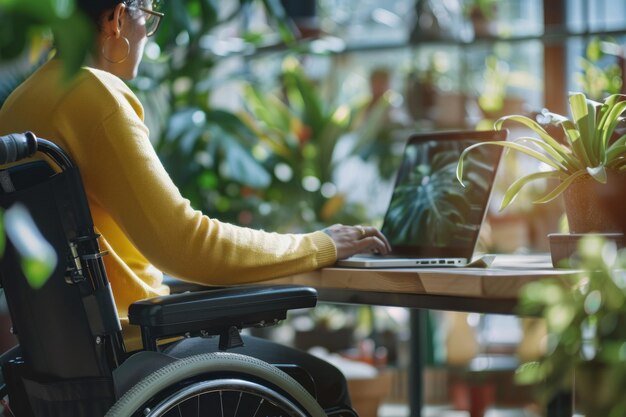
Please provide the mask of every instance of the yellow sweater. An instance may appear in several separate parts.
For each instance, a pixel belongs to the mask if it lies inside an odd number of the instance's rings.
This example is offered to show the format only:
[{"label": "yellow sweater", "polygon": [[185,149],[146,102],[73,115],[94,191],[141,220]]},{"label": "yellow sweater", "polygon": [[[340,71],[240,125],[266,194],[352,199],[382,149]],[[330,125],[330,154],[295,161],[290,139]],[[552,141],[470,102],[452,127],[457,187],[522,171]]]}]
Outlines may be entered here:
[{"label": "yellow sweater", "polygon": [[80,169],[96,229],[102,235],[100,247],[110,253],[104,260],[129,348],[137,348],[137,329],[127,329],[127,307],[136,300],[168,293],[169,289],[162,284],[163,272],[185,280],[199,283],[220,285],[252,282],[315,269],[333,264],[336,259],[336,249],[331,239],[323,232],[304,234],[276,234],[239,227],[212,219],[193,209],[187,200],[182,197],[161,164],[148,138],[148,130],[143,122],[143,108],[135,95],[120,79],[106,72],[85,67],[71,83],[62,82],[63,65],[60,61],[52,59],[12,93],[0,110],[0,134],[31,130],[38,136],[54,141],[70,154]]}]

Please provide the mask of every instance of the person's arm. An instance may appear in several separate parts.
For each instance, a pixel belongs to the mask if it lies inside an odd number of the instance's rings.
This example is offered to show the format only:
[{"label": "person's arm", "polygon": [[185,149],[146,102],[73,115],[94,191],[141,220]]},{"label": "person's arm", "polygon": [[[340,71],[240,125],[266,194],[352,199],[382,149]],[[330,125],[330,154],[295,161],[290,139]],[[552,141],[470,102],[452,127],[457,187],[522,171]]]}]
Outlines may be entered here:
[{"label": "person's arm", "polygon": [[332,239],[322,232],[300,235],[268,233],[223,223],[204,215],[190,206],[189,201],[183,198],[163,168],[147,137],[147,131],[139,119],[134,120],[123,112],[114,112],[95,132],[87,150],[81,157],[81,170],[90,196],[112,216],[134,244],[150,262],[166,273],[185,279],[206,283],[219,284],[254,281],[313,269],[333,264],[337,254]]},{"label": "person's arm", "polygon": [[[93,92],[93,85],[80,89],[81,94],[75,94],[67,105],[71,110],[69,123],[76,123],[75,113],[97,94],[98,100],[92,114],[84,111],[81,120],[89,120],[89,135],[79,139],[73,150],[78,161],[88,194],[99,205],[108,212],[140,252],[154,265],[169,274],[189,280],[218,284],[254,281],[311,270],[332,264],[339,258],[370,250],[386,252],[388,245],[377,229],[337,225],[326,229],[326,233],[292,234],[269,233],[231,225],[212,219],[193,209],[187,200],[182,197],[161,164],[148,138],[148,132],[143,122],[143,109],[134,94],[117,79],[107,74],[100,74],[100,79],[106,79],[104,83],[96,83],[96,88],[104,91]],[[99,113],[107,115],[97,122],[93,121]]]},{"label": "person's arm", "polygon": [[95,131],[81,158],[86,185],[92,198],[111,214],[133,243],[151,263],[165,272],[184,279],[213,284],[243,283],[312,270],[333,264],[337,258],[369,250],[386,251],[386,244],[382,242],[376,229],[337,225],[327,229],[327,233],[317,232],[306,234],[278,234],[254,230],[220,222],[193,209],[187,200],[182,197],[161,164],[147,137],[147,129],[136,115],[118,111],[105,120]]}]

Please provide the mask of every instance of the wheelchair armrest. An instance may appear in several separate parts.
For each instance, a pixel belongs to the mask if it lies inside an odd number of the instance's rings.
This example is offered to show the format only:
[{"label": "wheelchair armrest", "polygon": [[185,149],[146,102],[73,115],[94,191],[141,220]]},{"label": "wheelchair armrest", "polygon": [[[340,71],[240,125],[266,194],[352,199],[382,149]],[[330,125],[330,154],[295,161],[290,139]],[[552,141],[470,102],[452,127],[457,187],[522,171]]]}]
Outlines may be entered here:
[{"label": "wheelchair armrest", "polygon": [[[132,304],[129,309],[129,320],[131,324],[140,326],[145,349],[156,350],[156,341],[163,338],[181,335],[219,335],[224,339],[231,337],[237,338],[239,329],[250,327],[260,327],[274,324],[285,318],[287,310],[312,307],[317,303],[317,292],[312,288],[296,286],[260,286],[232,287],[171,295],[142,300]],[[226,340],[221,340],[219,345],[227,347],[236,346],[237,340],[231,343]],[[232,334],[236,329],[237,335]]]}]

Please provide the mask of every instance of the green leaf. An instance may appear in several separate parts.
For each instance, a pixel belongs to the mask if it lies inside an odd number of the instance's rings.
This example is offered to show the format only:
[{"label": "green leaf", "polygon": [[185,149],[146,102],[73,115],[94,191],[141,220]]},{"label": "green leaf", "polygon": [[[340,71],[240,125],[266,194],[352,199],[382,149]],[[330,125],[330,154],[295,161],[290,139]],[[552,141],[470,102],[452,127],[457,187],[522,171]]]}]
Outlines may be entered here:
[{"label": "green leaf", "polygon": [[563,171],[563,167],[557,162],[545,155],[535,150],[523,145],[513,142],[506,142],[488,141],[475,144],[468,147],[461,153],[457,166],[456,175],[458,180],[462,185],[463,171],[463,159],[473,149],[481,146],[490,145],[494,145],[512,149],[523,153],[545,163],[558,171]]},{"label": "green leaf", "polygon": [[626,99],[626,95],[622,94],[612,94],[603,101],[603,106],[606,106],[606,110],[601,111],[602,115],[598,124],[598,129],[603,131],[606,130],[607,124],[611,124],[609,118],[613,116],[610,115],[610,111],[614,108],[616,104]]},{"label": "green leaf", "polygon": [[258,161],[254,160],[247,150],[236,143],[231,143],[228,147],[226,158],[231,178],[242,183],[254,188],[261,189],[269,186],[271,179],[270,174],[260,165]]},{"label": "green leaf", "polygon": [[586,55],[591,61],[595,62],[599,60],[603,55],[601,47],[601,42],[598,37],[594,37],[588,44],[586,48]]},{"label": "green leaf", "polygon": [[558,162],[563,166],[562,171],[567,171],[573,168],[575,170],[581,169],[584,167],[580,163],[570,152],[563,148],[561,152],[547,144],[543,140],[532,137],[521,137],[513,141],[518,143],[525,142],[530,142],[539,147],[554,158]]},{"label": "green leaf", "polygon": [[[29,41],[31,38],[30,30],[27,30],[32,23],[32,17],[21,14],[6,13],[0,10],[0,61],[9,61],[20,57],[29,46]],[[5,75],[3,70],[3,78],[2,82],[6,83]]]},{"label": "green leaf", "polygon": [[287,23],[287,17],[284,9],[281,4],[279,0],[263,0],[263,3],[271,16],[275,18],[277,22],[280,36],[283,41],[284,42],[289,45],[293,44],[296,40],[296,36],[293,31]]},{"label": "green leaf", "polygon": [[34,221],[25,207],[20,204],[15,204],[6,211],[4,219],[6,220],[5,226],[7,235],[13,245],[21,258],[22,270],[29,284],[36,289],[44,285],[56,267],[57,263],[57,257],[54,249],[41,234]]},{"label": "green leaf", "polygon": [[587,167],[586,169],[589,174],[590,175],[597,181],[603,184],[607,183],[607,173],[605,167],[602,165],[595,167]]},{"label": "green leaf", "polygon": [[565,191],[574,181],[584,175],[588,175],[587,169],[581,170],[568,177],[564,180],[556,187],[551,191],[542,197],[534,201],[536,203],[546,203],[551,201],[558,197],[561,193]]},{"label": "green leaf", "polygon": [[[94,37],[94,28],[88,18],[76,10],[75,0],[0,0],[0,6],[4,8],[0,21],[4,27],[0,31],[3,38],[0,44],[2,54],[11,57],[15,57],[24,51],[28,46],[27,41],[34,36],[42,36],[51,30],[54,36],[54,43],[59,55],[63,57],[66,75],[68,79],[76,73],[84,62],[87,55],[92,49]],[[3,39],[7,37],[17,46],[13,48]],[[9,31],[6,30],[7,22]]]},{"label": "green leaf", "polygon": [[[218,3],[214,0],[200,0],[202,32],[204,33],[208,32],[218,23],[219,7]],[[239,14],[239,8],[234,12]]]},{"label": "green leaf", "polygon": [[606,160],[607,166],[611,166],[611,163],[619,157],[623,156],[626,152],[626,135],[623,135],[610,145],[607,151],[607,155]]},{"label": "green leaf", "polygon": [[466,186],[463,182],[463,180],[464,158],[467,150],[460,155],[457,165],[456,172],[456,177],[459,183],[464,187]]},{"label": "green leaf", "polygon": [[47,259],[40,257],[23,257],[21,260],[21,264],[22,270],[30,286],[35,289],[41,289],[53,272],[56,264]]},{"label": "green leaf", "polygon": [[213,122],[217,124],[227,131],[231,132],[248,145],[255,145],[256,139],[253,131],[236,115],[227,111],[216,109],[207,111],[206,114],[207,121]]},{"label": "green leaf", "polygon": [[324,104],[319,92],[319,88],[314,85],[313,81],[307,78],[302,69],[294,58],[287,58],[284,65],[285,71],[283,75],[286,87],[287,87],[290,100],[294,100],[294,104],[298,102],[302,103],[302,121],[313,129],[313,136],[317,135],[318,129],[326,123],[325,120],[330,116],[324,115]]},{"label": "green leaf", "polygon": [[549,146],[553,148],[558,152],[563,155],[568,152],[566,148],[555,139],[547,133],[543,127],[533,120],[525,116],[517,115],[513,115],[509,116],[505,116],[497,120],[494,125],[496,129],[501,129],[505,121],[514,121],[519,123],[529,128],[538,134]]},{"label": "green leaf", "polygon": [[537,383],[542,381],[545,377],[545,373],[540,363],[538,362],[529,362],[521,365],[516,371],[514,377],[516,383],[523,385],[528,385]]},{"label": "green leaf", "polygon": [[91,51],[95,37],[93,27],[89,20],[81,14],[74,14],[67,18],[55,20],[50,23],[59,55],[63,57],[63,61],[65,69],[65,74],[66,80],[71,79],[78,71],[84,63],[89,52]]},{"label": "green leaf", "polygon": [[619,121],[619,117],[626,109],[626,101],[620,101],[613,106],[607,114],[603,124],[601,127],[602,131],[602,140],[603,144],[607,145]]},{"label": "green leaf", "polygon": [[75,4],[73,0],[0,0],[0,6],[11,12],[14,11],[25,13],[41,21],[46,22],[51,19],[62,18],[66,18],[70,16],[74,10]]},{"label": "green leaf", "polygon": [[[569,95],[569,101],[570,107],[574,120],[580,129],[581,131],[586,129],[588,121],[588,116],[589,116],[587,103],[586,100],[586,96],[582,93],[574,93]],[[582,129],[584,125],[585,129]]]},{"label": "green leaf", "polygon": [[561,172],[554,170],[556,171],[538,172],[524,176],[515,181],[506,191],[501,202],[500,211],[504,210],[507,207],[512,203],[519,193],[524,186],[530,182],[540,179],[557,178],[561,178]]},{"label": "green leaf", "polygon": [[586,99],[587,108],[586,129],[583,127],[582,131],[587,133],[586,134],[587,151],[591,161],[596,164],[601,163],[600,158],[604,155],[604,151],[602,148],[602,143],[596,129],[596,110],[601,104],[589,99]]}]

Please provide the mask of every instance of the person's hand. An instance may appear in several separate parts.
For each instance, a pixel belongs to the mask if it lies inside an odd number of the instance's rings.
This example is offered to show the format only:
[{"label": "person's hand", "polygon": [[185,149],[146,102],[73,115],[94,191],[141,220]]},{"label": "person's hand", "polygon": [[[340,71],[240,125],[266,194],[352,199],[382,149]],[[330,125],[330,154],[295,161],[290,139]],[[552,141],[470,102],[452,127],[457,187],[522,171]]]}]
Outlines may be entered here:
[{"label": "person's hand", "polygon": [[331,237],[334,242],[337,249],[337,259],[344,259],[358,253],[375,253],[386,254],[391,251],[390,245],[386,238],[377,228],[370,226],[348,226],[337,224],[322,230]]}]

